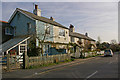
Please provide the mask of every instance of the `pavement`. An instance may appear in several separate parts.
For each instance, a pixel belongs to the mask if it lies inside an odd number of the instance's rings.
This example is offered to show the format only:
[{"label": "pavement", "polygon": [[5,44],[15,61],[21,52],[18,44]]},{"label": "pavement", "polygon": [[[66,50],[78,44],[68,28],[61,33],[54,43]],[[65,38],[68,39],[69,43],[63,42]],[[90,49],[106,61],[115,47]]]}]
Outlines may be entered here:
[{"label": "pavement", "polygon": [[47,67],[45,67],[34,69],[25,69],[27,70],[22,69],[10,72],[4,73],[2,75],[3,78],[83,78],[87,80],[87,79],[92,78],[118,78],[118,56],[120,53],[114,53],[114,56],[112,57],[107,57],[99,56],[83,59],[76,59],[76,60],[71,62],[65,63],[60,64]]}]

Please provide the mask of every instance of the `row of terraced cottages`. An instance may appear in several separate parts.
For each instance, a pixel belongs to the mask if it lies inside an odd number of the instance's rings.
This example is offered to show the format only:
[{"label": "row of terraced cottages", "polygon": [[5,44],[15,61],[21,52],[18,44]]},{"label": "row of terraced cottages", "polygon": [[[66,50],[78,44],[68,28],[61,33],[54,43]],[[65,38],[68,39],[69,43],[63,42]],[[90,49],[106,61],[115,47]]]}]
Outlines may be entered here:
[{"label": "row of terraced cottages", "polygon": [[0,24],[2,24],[2,26],[0,26],[0,29],[2,29],[2,43],[1,41],[2,47],[2,53],[5,54],[12,54],[23,55],[21,54],[25,52],[28,53],[27,51],[30,49],[29,45],[30,41],[34,39],[35,37],[35,46],[37,47],[41,47],[41,43],[45,42],[42,44],[43,50],[43,55],[47,55],[45,54],[51,55],[69,53],[80,53],[81,50],[85,50],[89,49],[93,50],[97,48],[96,47],[95,40],[89,37],[88,38],[88,33],[82,34],[75,32],[75,29],[73,25],[71,23],[68,29],[67,27],[66,27],[55,21],[56,20],[52,17],[49,18],[51,19],[46,18],[42,16],[41,15],[41,11],[42,10],[38,9],[38,5],[35,5],[35,10],[34,8],[33,13],[31,13],[27,11],[17,8],[16,9],[10,18],[8,22],[0,21]]}]

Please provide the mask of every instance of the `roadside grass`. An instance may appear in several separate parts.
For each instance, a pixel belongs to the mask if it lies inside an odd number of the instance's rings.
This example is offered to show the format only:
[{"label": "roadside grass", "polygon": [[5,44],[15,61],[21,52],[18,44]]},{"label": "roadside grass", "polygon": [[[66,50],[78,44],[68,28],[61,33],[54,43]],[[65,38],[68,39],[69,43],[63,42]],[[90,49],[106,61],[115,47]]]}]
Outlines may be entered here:
[{"label": "roadside grass", "polygon": [[70,62],[76,60],[72,58],[70,60],[66,59],[65,61],[59,62],[50,63],[46,64],[38,65],[34,65],[27,68],[28,69],[33,69],[45,67],[51,66],[64,63]]}]

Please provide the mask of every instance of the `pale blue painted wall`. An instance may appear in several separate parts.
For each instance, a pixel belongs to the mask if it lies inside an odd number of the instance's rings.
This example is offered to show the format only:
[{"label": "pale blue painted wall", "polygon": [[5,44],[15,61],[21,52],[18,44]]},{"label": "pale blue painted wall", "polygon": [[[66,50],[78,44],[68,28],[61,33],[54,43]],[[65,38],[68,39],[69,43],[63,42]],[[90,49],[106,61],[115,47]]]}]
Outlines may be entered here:
[{"label": "pale blue painted wall", "polygon": [[53,25],[40,21],[36,20],[36,33],[38,38],[39,36],[40,40],[43,40],[43,38],[45,33],[45,29],[46,23],[49,27],[50,25],[50,35],[45,37],[47,38],[44,40],[48,41],[53,41],[53,37],[52,39],[53,35]]},{"label": "pale blue painted wall", "polygon": [[16,34],[14,35],[18,36],[23,35],[27,35],[28,33],[28,31],[27,28],[28,30],[27,23],[31,23],[31,27],[32,26],[30,30],[32,31],[29,31],[33,34],[35,31],[35,20],[33,20],[23,14],[19,12],[17,12],[13,19],[10,23],[11,26],[16,27]]}]

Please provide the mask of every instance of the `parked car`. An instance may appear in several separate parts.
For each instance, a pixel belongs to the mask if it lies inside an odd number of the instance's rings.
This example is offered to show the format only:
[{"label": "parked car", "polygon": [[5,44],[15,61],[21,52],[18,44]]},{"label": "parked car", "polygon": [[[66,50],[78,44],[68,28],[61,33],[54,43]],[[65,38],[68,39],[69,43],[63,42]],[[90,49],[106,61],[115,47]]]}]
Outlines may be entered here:
[{"label": "parked car", "polygon": [[104,56],[111,56],[112,58],[113,54],[113,53],[111,49],[106,49],[104,52]]}]

